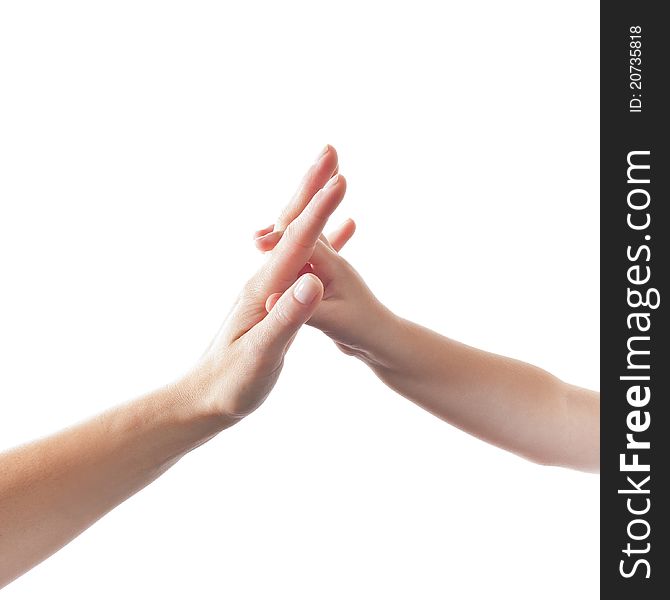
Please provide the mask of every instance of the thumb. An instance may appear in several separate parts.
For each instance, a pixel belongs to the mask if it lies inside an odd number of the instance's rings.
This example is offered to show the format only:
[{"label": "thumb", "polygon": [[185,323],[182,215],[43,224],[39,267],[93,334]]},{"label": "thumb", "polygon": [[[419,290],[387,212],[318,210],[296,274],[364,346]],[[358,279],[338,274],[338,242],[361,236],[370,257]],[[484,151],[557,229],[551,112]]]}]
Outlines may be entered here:
[{"label": "thumb", "polygon": [[300,327],[312,316],[323,296],[323,283],[313,274],[304,274],[295,283],[282,294],[265,318],[253,328],[254,334],[262,341],[262,345],[266,352],[284,354]]}]

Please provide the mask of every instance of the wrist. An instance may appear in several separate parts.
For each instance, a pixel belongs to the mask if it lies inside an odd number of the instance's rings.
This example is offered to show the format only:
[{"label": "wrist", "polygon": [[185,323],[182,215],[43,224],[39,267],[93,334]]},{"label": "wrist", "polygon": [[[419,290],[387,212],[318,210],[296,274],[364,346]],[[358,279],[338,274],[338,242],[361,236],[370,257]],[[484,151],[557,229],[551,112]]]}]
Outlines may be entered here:
[{"label": "wrist", "polygon": [[173,405],[183,421],[202,427],[203,431],[213,435],[229,427],[239,421],[243,417],[231,414],[226,408],[226,401],[228,395],[225,379],[219,374],[220,366],[205,357],[192,369],[176,382],[168,387],[172,388]]},{"label": "wrist", "polygon": [[345,352],[358,358],[374,369],[381,368],[390,368],[394,361],[395,351],[400,341],[403,320],[376,299],[375,304],[369,309],[365,311],[364,321],[359,328],[361,334],[354,347],[349,347]]},{"label": "wrist", "polygon": [[207,409],[198,390],[198,381],[192,372],[180,379],[146,394],[132,401],[109,410],[98,418],[102,433],[95,434],[102,440],[110,440],[114,447],[136,456],[137,468],[142,471],[155,470],[158,474],[173,464],[187,453],[210,439],[231,424]]}]

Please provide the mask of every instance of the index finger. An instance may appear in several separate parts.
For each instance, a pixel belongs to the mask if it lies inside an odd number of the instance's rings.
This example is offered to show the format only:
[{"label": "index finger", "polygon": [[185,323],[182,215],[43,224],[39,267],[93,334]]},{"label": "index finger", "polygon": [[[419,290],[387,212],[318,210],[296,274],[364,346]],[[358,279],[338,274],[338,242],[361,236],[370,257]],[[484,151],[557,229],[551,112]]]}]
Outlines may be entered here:
[{"label": "index finger", "polygon": [[337,170],[338,164],[338,156],[334,147],[326,145],[317,159],[307,172],[293,197],[289,203],[282,211],[275,225],[275,230],[285,230],[294,219],[298,217],[314,196],[318,192]]},{"label": "index finger", "polygon": [[346,181],[344,177],[338,174],[331,178],[323,188],[319,190],[296,218],[289,225],[274,250],[268,263],[268,277],[266,291],[271,292],[283,291],[293,284],[298,274],[313,254],[315,246],[330,216],[341,202],[346,192]]}]

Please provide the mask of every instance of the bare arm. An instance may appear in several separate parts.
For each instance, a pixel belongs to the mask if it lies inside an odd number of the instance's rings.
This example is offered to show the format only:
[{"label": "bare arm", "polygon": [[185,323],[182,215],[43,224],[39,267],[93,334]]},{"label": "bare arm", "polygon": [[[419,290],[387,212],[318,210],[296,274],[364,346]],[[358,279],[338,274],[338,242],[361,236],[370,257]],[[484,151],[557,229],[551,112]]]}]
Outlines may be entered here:
[{"label": "bare arm", "polygon": [[45,439],[0,454],[0,587],[51,555],[113,508],[154,480],[188,452],[234,422],[222,415],[206,414],[188,390],[188,382],[184,380]]},{"label": "bare arm", "polygon": [[[374,296],[358,273],[338,253],[355,231],[354,221],[348,220],[327,238],[322,236],[310,260],[310,267],[325,284],[324,299],[308,323],[320,329],[330,337],[342,351],[366,362],[382,381],[399,393],[440,418],[481,439],[541,464],[557,465],[588,471],[599,471],[599,394],[564,382],[537,367],[470,347],[394,315]],[[272,251],[294,219],[298,218],[305,205],[295,199],[281,214],[274,227],[258,232],[255,245],[262,251]],[[270,308],[278,296],[270,297],[266,306]]]},{"label": "bare arm", "polygon": [[[344,177],[329,179],[337,164],[337,155],[330,150],[311,167],[296,196],[307,206],[300,219],[295,219],[278,249],[245,286],[224,324],[198,364],[180,381],[52,436],[0,454],[0,588],[59,549],[109,511],[162,474],[182,456],[256,409],[270,393],[282,368],[285,355],[300,326],[309,318],[322,299],[323,285],[313,274],[298,275],[310,255],[327,220],[345,195]],[[264,308],[268,296],[280,298],[269,314]]]},{"label": "bare arm", "polygon": [[599,394],[564,382],[544,370],[523,362],[483,351],[455,341],[384,311],[379,311],[383,314],[377,321],[379,334],[367,351],[359,355],[388,386],[433,414],[478,438],[541,464],[557,465],[593,472],[599,471]]}]

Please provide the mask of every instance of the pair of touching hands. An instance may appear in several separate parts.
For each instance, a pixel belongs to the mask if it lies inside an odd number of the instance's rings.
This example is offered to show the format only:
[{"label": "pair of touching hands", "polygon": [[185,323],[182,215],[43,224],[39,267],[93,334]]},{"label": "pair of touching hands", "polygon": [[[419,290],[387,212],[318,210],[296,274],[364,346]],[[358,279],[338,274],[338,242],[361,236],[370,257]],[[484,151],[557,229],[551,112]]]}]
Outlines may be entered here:
[{"label": "pair of touching hands", "polygon": [[286,354],[298,330],[306,321],[325,329],[343,349],[358,347],[358,331],[364,310],[383,310],[355,272],[337,253],[355,231],[353,221],[347,221],[328,239],[322,233],[327,221],[344,197],[347,183],[338,171],[338,158],[334,149],[327,146],[305,176],[299,189],[274,226],[257,233],[256,245],[268,255],[263,267],[246,283],[218,334],[193,369],[173,383],[46,438],[0,453],[0,588],[48,557],[125,499],[142,489],[186,454],[256,409],[270,393],[281,371]]},{"label": "pair of touching hands", "polygon": [[564,382],[534,366],[467,346],[394,315],[375,298],[356,271],[338,253],[354,233],[355,224],[349,219],[326,238],[322,231],[345,195],[346,181],[338,172],[338,158],[334,149],[327,146],[306,174],[296,194],[273,226],[256,232],[255,245],[268,256],[262,268],[246,283],[224,324],[196,366],[174,384],[162,388],[46,438],[0,453],[0,588],[58,550],[125,499],[142,489],[186,454],[255,410],[270,393],[281,371],[287,351],[300,327],[307,322],[325,332],[343,352],[361,358],[385,385],[435,415],[481,439],[539,463],[597,472],[599,465],[599,394]]},{"label": "pair of touching hands", "polygon": [[436,416],[485,441],[539,463],[595,471],[599,470],[599,394],[567,383],[534,366],[467,346],[393,314],[374,296],[356,270],[338,253],[355,232],[354,221],[348,220],[327,237],[322,233],[327,221],[344,197],[347,182],[338,172],[338,157],[334,148],[327,146],[306,174],[296,194],[274,224],[255,233],[256,248],[269,254],[264,266],[246,284],[225,324],[194,371],[198,401],[223,422],[219,430],[249,414],[264,401],[278,378],[287,351],[299,328],[306,322],[327,334],[343,352],[363,360],[384,384]]},{"label": "pair of touching hands", "polygon": [[306,322],[322,330],[333,339],[340,349],[349,354],[364,352],[364,323],[387,312],[370,291],[355,270],[338,253],[355,232],[355,223],[349,219],[327,237],[322,233],[329,218],[344,198],[347,182],[339,172],[337,151],[327,145],[304,177],[292,200],[284,209],[275,224],[255,233],[256,248],[267,253],[267,260],[258,272],[247,282],[223,325],[196,367],[189,375],[190,389],[196,391],[196,402],[224,421],[224,426],[239,420],[260,406],[272,389],[281,371],[285,356],[300,327]]}]

